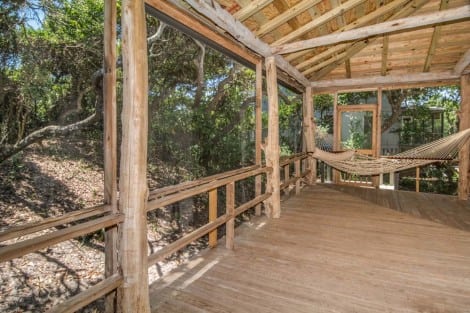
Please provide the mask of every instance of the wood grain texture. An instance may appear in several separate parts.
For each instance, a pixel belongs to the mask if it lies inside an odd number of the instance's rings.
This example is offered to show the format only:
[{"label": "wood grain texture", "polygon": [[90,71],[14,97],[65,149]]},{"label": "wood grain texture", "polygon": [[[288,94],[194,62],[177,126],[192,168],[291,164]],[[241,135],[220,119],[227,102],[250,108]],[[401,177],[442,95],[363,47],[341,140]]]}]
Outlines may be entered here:
[{"label": "wood grain texture", "polygon": [[460,200],[455,196],[426,193],[419,193],[407,191],[388,190],[356,187],[357,186],[335,185],[325,185],[325,186],[360,198],[391,209],[442,224],[446,225],[453,228],[464,230],[470,232],[470,206],[466,201]]},{"label": "wood grain texture", "polygon": [[120,248],[119,252],[121,269],[124,282],[118,292],[122,292],[121,301],[121,308],[123,313],[149,313],[148,289],[147,240],[147,219],[146,208],[148,195],[147,176],[148,102],[148,74],[146,18],[143,0],[123,0],[121,6],[123,89],[121,154],[120,165],[119,190],[119,208],[126,218],[120,229]]},{"label": "wood grain texture", "polygon": [[339,34],[331,34],[320,37],[291,43],[282,45],[274,43],[273,54],[285,54],[307,49],[334,44],[361,39],[377,35],[388,34],[400,31],[408,31],[419,28],[427,27],[442,23],[453,23],[468,19],[470,18],[470,4],[462,7],[440,11],[440,12],[416,16],[385,22],[348,31],[345,31]]},{"label": "wood grain texture", "polygon": [[268,99],[268,133],[267,142],[265,147],[266,163],[267,166],[273,168],[272,172],[268,174],[267,185],[267,192],[272,194],[271,198],[266,203],[266,214],[270,217],[275,218],[279,218],[281,213],[280,202],[280,173],[279,169],[280,165],[279,160],[280,155],[279,138],[279,114],[278,91],[278,87],[276,62],[274,57],[268,57],[265,64],[266,70],[267,93]]},{"label": "wood grain texture", "polygon": [[[117,49],[116,41],[117,29],[117,11],[116,0],[109,0],[104,2],[104,45],[103,49],[104,59],[103,65],[104,69],[103,84],[103,106],[104,132],[103,136],[104,162],[104,203],[110,205],[112,213],[118,213],[119,210],[117,200],[117,117],[116,94],[116,82],[117,74],[116,70],[117,56],[116,57]],[[105,277],[110,277],[118,272],[118,226],[108,228],[105,233]],[[116,292],[113,292],[106,296],[105,303],[105,309],[106,313],[112,313],[116,311]]]},{"label": "wood grain texture", "polygon": [[[218,207],[217,193],[217,189],[213,189],[208,192],[209,202],[209,223],[214,221],[217,219]],[[209,233],[209,247],[214,248],[217,244],[217,229],[215,229]]]},{"label": "wood grain texture", "polygon": [[163,278],[151,286],[151,312],[245,312],[287,312],[409,312],[467,312],[470,305],[470,283],[470,233],[406,215],[322,186],[312,186],[305,189],[300,196],[293,197],[283,203],[283,215],[281,219],[270,220],[262,217],[237,229],[234,251],[218,248],[207,251],[172,274]]},{"label": "wood grain texture", "polygon": [[[458,195],[459,199],[464,200],[468,200],[470,179],[470,144],[468,141],[461,149],[459,152],[459,172],[458,191]],[[463,75],[461,78],[461,82],[460,86],[461,90],[461,102],[459,116],[459,130],[461,131],[470,128],[470,75]]]}]

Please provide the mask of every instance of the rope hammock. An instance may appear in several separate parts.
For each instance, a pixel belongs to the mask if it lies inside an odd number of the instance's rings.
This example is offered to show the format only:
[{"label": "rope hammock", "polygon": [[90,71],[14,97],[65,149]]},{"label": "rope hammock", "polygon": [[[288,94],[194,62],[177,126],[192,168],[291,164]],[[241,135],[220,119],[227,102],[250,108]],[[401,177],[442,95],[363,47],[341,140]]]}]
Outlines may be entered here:
[{"label": "rope hammock", "polygon": [[470,129],[468,129],[451,135],[392,156],[384,156],[379,158],[375,158],[360,154],[351,150],[339,153],[330,153],[317,148],[312,154],[313,157],[326,163],[332,167],[344,172],[359,175],[375,175],[399,171],[438,162],[450,161],[456,158],[460,149],[467,141],[470,137]]}]

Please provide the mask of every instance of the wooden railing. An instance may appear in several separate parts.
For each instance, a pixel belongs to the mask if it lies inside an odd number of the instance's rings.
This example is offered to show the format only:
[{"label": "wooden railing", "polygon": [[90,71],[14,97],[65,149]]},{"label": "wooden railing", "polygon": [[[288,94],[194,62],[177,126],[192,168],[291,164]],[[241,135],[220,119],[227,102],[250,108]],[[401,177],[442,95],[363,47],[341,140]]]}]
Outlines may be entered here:
[{"label": "wooden railing", "polygon": [[[282,158],[280,161],[280,166],[283,171],[283,175],[280,176],[284,178],[281,183],[280,189],[283,190],[287,189],[290,185],[295,185],[295,194],[300,194],[301,183],[302,179],[310,173],[310,170],[305,169],[306,165],[301,162],[309,157],[307,153],[299,153],[288,157]],[[294,168],[293,175],[295,176],[291,176],[291,166],[293,162]],[[304,168],[304,170],[301,169]]]},{"label": "wooden railing", "polygon": [[[58,217],[51,217],[39,222],[12,227],[0,233],[0,242],[4,242],[8,240],[17,239],[26,235],[31,235],[41,231],[59,226],[65,227],[60,229],[55,229],[51,232],[28,239],[0,247],[0,262],[4,262],[48,247],[58,243],[106,228],[115,226],[123,222],[124,218],[123,214],[112,214],[108,205],[101,205],[95,207],[74,211]],[[66,300],[48,311],[49,313],[64,312],[73,312],[104,296],[110,292],[116,289],[122,284],[123,280],[120,275],[116,274],[102,280],[102,281],[77,295]],[[72,225],[66,225],[71,223],[75,223]],[[90,219],[86,221],[82,220]]]},{"label": "wooden railing", "polygon": [[[208,211],[209,219],[207,223],[166,246],[160,250],[148,256],[148,262],[149,266],[163,260],[167,257],[204,236],[209,234],[209,246],[214,247],[217,243],[217,230],[221,225],[226,225],[226,247],[232,250],[234,240],[235,218],[240,214],[251,208],[256,207],[271,196],[270,192],[257,192],[254,198],[237,206],[235,202],[235,183],[251,177],[258,177],[271,173],[273,169],[265,166],[255,165],[172,186],[157,189],[150,192],[147,205],[147,212],[155,210],[191,197],[205,193],[209,195]],[[68,240],[106,228],[115,226],[123,222],[125,216],[111,212],[111,207],[107,205],[100,205],[95,207],[78,210],[56,217],[47,218],[39,222],[18,226],[13,226],[0,233],[0,243],[12,240],[19,241],[0,247],[0,262],[5,262]],[[95,285],[57,305],[47,312],[73,312],[108,294],[122,285],[123,279],[120,274],[114,274]],[[299,194],[302,180],[309,172],[301,161],[307,158],[306,152],[281,159],[279,170],[284,171],[284,179],[281,185],[281,190],[295,184],[295,192]],[[226,188],[226,200],[225,213],[218,217],[217,198],[218,188]],[[21,237],[34,234],[48,229],[52,231],[29,239],[21,240]],[[293,164],[294,169],[292,178],[290,168]]]},{"label": "wooden railing", "polygon": [[[256,165],[208,177],[197,180],[155,190],[150,193],[149,201],[147,207],[148,211],[154,210],[200,194],[209,193],[209,222],[185,235],[181,238],[169,244],[160,250],[150,255],[148,261],[149,266],[153,265],[188,245],[192,242],[199,239],[205,235],[209,235],[209,246],[215,246],[217,242],[217,228],[226,224],[226,245],[229,249],[233,247],[235,221],[235,217],[269,198],[271,194],[266,192],[243,204],[235,208],[235,182],[266,173],[271,172],[272,168]],[[217,217],[217,188],[226,187],[226,209],[225,214]]]}]

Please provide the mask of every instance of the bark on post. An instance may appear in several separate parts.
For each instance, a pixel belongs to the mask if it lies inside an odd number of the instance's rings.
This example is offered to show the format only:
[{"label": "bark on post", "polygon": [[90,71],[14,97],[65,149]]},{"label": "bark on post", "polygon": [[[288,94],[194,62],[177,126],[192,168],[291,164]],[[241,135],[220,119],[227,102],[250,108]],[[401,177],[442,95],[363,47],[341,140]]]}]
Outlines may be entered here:
[{"label": "bark on post", "polygon": [[[103,88],[104,134],[104,202],[110,205],[113,213],[118,212],[117,201],[117,124],[116,101],[116,37],[117,9],[115,0],[105,1],[104,22],[104,65]],[[118,228],[116,226],[106,230],[105,237],[105,276],[109,277],[118,272],[118,261],[117,257],[118,241]],[[106,296],[105,305],[106,313],[111,313],[116,311],[116,293],[115,291]]]},{"label": "bark on post", "polygon": [[[459,153],[459,173],[458,194],[458,198],[462,200],[468,200],[469,189],[470,173],[470,144],[468,141],[461,149]],[[459,118],[460,118],[460,123],[459,125],[460,131],[470,128],[470,75],[462,75],[461,78],[461,106]]]},{"label": "bark on post", "polygon": [[123,0],[122,5],[122,20],[123,84],[122,138],[121,149],[120,180],[120,196],[119,205],[121,212],[125,215],[125,219],[120,229],[120,258],[124,282],[122,288],[122,313],[149,313],[148,269],[147,230],[146,208],[148,192],[146,179],[147,163],[148,101],[148,76],[146,30],[144,4],[143,0]]},{"label": "bark on post", "polygon": [[267,142],[265,148],[266,164],[268,167],[272,167],[273,171],[268,176],[267,191],[272,194],[266,203],[266,215],[271,218],[280,218],[280,165],[279,158],[280,154],[279,139],[279,127],[278,104],[277,72],[275,58],[271,56],[266,58],[266,69],[267,91],[269,109],[268,116],[268,133]]},{"label": "bark on post", "polygon": [[[262,61],[256,64],[256,92],[255,115],[255,161],[257,165],[262,165],[262,155],[261,151],[262,139]],[[255,196],[261,195],[262,189],[262,176],[258,174],[255,178]],[[255,208],[255,213],[257,216],[261,215],[261,204],[258,204]]]},{"label": "bark on post", "polygon": [[[304,93],[303,106],[303,129],[306,147],[307,152],[314,152],[315,148],[314,133],[315,123],[314,125],[313,110],[313,105],[312,88],[307,86]],[[316,183],[316,160],[310,155],[309,155],[307,163],[308,170],[310,171],[306,178],[307,178],[307,183],[311,185]]]}]

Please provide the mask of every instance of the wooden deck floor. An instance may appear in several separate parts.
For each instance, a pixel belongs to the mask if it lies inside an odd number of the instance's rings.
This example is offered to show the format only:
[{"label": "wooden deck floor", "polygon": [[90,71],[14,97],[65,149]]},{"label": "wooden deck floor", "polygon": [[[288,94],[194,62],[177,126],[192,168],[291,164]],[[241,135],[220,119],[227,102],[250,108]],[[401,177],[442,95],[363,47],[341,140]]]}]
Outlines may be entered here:
[{"label": "wooden deck floor", "polygon": [[261,217],[250,224],[241,225],[237,230],[235,251],[228,251],[222,246],[207,252],[152,285],[150,293],[152,312],[289,312],[420,312],[425,313],[470,312],[470,233],[384,208],[329,188],[318,186],[304,189],[300,196],[295,196],[283,203],[282,219],[270,220]]}]

